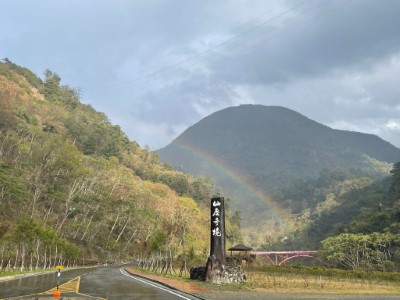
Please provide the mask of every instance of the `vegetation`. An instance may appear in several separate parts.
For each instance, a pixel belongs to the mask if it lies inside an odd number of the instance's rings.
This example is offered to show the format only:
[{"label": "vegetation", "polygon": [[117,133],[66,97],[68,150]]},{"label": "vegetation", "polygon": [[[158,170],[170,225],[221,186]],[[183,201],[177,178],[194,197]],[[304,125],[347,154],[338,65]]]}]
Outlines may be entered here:
[{"label": "vegetation", "polygon": [[[197,281],[188,281],[188,276],[184,276],[180,277],[178,269],[173,272],[156,279],[167,284],[178,287],[183,290],[188,289],[198,295],[204,295],[204,298],[233,299],[245,299],[250,298],[258,299],[271,298],[276,299],[284,297],[290,299],[297,299],[301,296],[315,298],[336,297],[340,295],[398,295],[400,291],[398,283],[400,280],[400,274],[391,272],[341,270],[330,268],[313,267],[291,266],[250,266],[245,268],[247,281],[243,283],[234,285],[218,285]],[[140,275],[149,275],[147,268],[140,270]],[[130,269],[133,273],[137,273],[138,270]],[[188,287],[185,283],[191,284]],[[150,275],[154,277],[154,273]],[[215,293],[219,293],[217,297]]]},{"label": "vegetation", "polygon": [[400,271],[400,234],[382,233],[374,233],[369,235],[365,234],[357,234],[345,233],[337,236],[326,238],[322,243],[322,248],[327,259],[333,262],[336,266],[343,267],[347,269],[358,270],[358,269],[371,270],[396,271]]},{"label": "vegetation", "polygon": [[278,235],[263,245],[264,249],[304,250],[309,249],[321,250],[322,258],[333,266],[346,269],[365,270],[400,271],[400,233],[399,226],[400,222],[399,203],[400,195],[398,191],[400,164],[396,163],[391,172],[392,176],[377,181],[357,173],[323,170],[318,178],[295,182],[275,195],[276,199],[280,199],[296,213],[293,221],[296,225],[292,231],[284,233],[284,237]]},{"label": "vegetation", "polygon": [[[334,130],[307,119],[296,113],[283,108],[255,106],[242,106],[224,110],[206,118],[190,128],[167,147],[159,151],[161,158],[177,166],[185,166],[185,170],[194,174],[213,174],[223,190],[233,195],[234,204],[242,213],[245,242],[256,248],[268,250],[324,250],[325,258],[337,267],[374,270],[399,270],[398,238],[400,222],[399,207],[400,164],[390,163],[400,159],[400,150],[374,136]],[[359,237],[363,242],[361,261],[355,266],[346,265],[340,258],[346,251],[344,240],[350,236],[355,239],[347,243],[355,246]]]},{"label": "vegetation", "polygon": [[[67,266],[100,262],[114,263],[140,258],[150,269],[164,273],[172,270],[177,262],[185,271],[189,263],[204,263],[208,254],[209,232],[209,198],[218,192],[210,177],[196,177],[173,169],[170,165],[160,162],[158,155],[140,147],[136,142],[130,141],[120,127],[112,124],[105,115],[80,102],[80,90],[61,84],[60,75],[46,69],[43,80],[28,70],[5,59],[0,66],[0,271],[50,268],[60,263]],[[258,225],[257,230],[248,226],[244,232],[241,223],[247,215],[232,210],[235,200],[226,199],[227,233],[227,247],[246,239],[260,242],[251,246],[271,250],[301,250],[322,249],[322,257],[335,267],[357,270],[400,271],[400,163],[395,163],[389,174],[389,164],[368,156],[368,167],[356,169],[323,169],[314,177],[295,178],[283,186],[271,186],[267,195],[261,182],[270,178],[256,172],[257,181],[249,191],[249,181],[236,175],[227,181],[232,193],[250,202],[242,202],[242,209],[253,208],[252,221]],[[273,214],[270,203],[280,203],[280,217]],[[395,155],[396,151],[388,147],[381,156]],[[370,143],[374,138],[368,137],[354,147]],[[207,165],[218,175],[224,168]],[[268,199],[266,204],[254,191]],[[386,172],[390,177],[373,177]],[[237,184],[239,179],[248,185]]]},{"label": "vegetation", "polygon": [[[194,177],[172,169],[168,165],[160,163],[157,155],[142,148],[135,142],[128,139],[119,126],[111,124],[105,114],[97,112],[89,105],[81,104],[79,90],[61,84],[60,76],[49,70],[45,71],[43,80],[28,70],[5,59],[0,65],[0,271],[49,268],[57,264],[73,265],[97,262],[112,263],[150,256],[156,253],[173,261],[179,256],[184,256],[190,253],[195,256],[206,256],[208,241],[208,202],[215,189],[210,179]],[[237,225],[232,224],[230,234],[234,240],[238,238]],[[227,222],[238,221],[234,213],[228,212]]]},{"label": "vegetation", "polygon": [[373,212],[372,193],[368,196],[371,200],[359,195],[375,181],[388,176],[393,164],[400,160],[400,150],[376,136],[367,134],[332,129],[309,119],[287,108],[257,105],[243,105],[224,109],[203,119],[188,129],[166,147],[158,151],[162,161],[170,163],[175,167],[195,175],[211,175],[224,194],[232,199],[232,206],[241,212],[244,242],[255,248],[286,250],[298,248],[307,249],[317,249],[321,240],[329,236],[340,233],[338,224],[346,224],[353,220],[354,214],[358,215],[364,205]]},{"label": "vegetation", "polygon": [[379,293],[395,294],[399,293],[398,281],[400,280],[399,273],[355,271],[347,271],[334,269],[302,267],[297,266],[287,267],[266,266],[268,267],[249,268],[247,272],[248,276],[251,281],[250,285],[254,288],[272,288],[297,290],[297,292],[305,291],[313,292],[342,294]]}]

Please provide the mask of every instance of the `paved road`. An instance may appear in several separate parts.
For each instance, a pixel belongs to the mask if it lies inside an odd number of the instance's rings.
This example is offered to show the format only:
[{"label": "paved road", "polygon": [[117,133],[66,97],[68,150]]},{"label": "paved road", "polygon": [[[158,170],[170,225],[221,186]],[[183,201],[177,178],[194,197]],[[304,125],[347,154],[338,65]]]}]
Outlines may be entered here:
[{"label": "paved road", "polygon": [[[139,277],[132,276],[126,272],[122,267],[109,267],[89,268],[62,272],[60,279],[60,285],[61,297],[64,299],[141,299],[186,300],[199,299],[193,296],[185,294]],[[0,282],[0,299],[41,299],[52,298],[57,285],[57,276],[55,272],[54,273],[23,278],[2,282]]]}]

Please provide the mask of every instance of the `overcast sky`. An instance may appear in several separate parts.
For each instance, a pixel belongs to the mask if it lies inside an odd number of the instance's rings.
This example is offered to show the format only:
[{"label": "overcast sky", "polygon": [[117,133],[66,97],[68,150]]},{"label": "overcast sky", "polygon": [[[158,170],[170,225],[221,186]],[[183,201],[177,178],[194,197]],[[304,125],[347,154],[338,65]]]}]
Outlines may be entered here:
[{"label": "overcast sky", "polygon": [[400,0],[293,0],[289,1],[259,0],[111,0],[0,0],[0,59],[5,58],[30,69],[41,77],[46,67],[60,75],[62,83],[83,89],[82,102],[91,104],[96,110],[104,112],[114,124],[120,125],[130,138],[155,150],[166,145],[184,130],[209,114],[227,107],[248,103],[285,106],[330,127],[376,134],[400,148]]}]

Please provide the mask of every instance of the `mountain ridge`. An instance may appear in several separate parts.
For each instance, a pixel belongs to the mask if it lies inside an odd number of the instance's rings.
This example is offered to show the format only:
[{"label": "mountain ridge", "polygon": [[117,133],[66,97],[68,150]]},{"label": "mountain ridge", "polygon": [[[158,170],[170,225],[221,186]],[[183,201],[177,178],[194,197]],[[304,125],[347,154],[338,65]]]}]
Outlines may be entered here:
[{"label": "mountain ridge", "polygon": [[[223,193],[233,198],[234,207],[243,211],[254,205],[259,211],[263,204],[247,193],[241,193],[229,174],[223,174],[227,170],[233,172],[243,180],[268,193],[298,178],[316,178],[323,169],[340,170],[356,170],[374,177],[380,177],[389,174],[392,163],[400,160],[400,150],[393,145],[374,135],[334,129],[310,119],[290,109],[278,106],[248,105],[225,108],[206,117],[186,130],[168,145],[158,151],[160,160],[170,164],[175,168],[197,176],[210,176],[221,188]],[[224,166],[225,171],[221,171],[218,166]]]},{"label": "mountain ridge", "polygon": [[[176,161],[167,159],[171,152],[170,148],[177,144],[189,145],[194,148],[199,148],[211,154],[218,154],[215,145],[222,141],[226,142],[229,138],[237,148],[247,150],[256,146],[258,141],[264,141],[265,150],[276,150],[266,143],[270,138],[280,151],[280,146],[303,144],[303,147],[316,147],[315,137],[318,137],[321,150],[327,150],[327,146],[335,148],[339,154],[357,150],[363,150],[365,154],[379,160],[393,163],[400,159],[400,150],[388,142],[375,135],[349,131],[334,129],[305,117],[299,113],[283,107],[275,106],[251,105],[242,105],[221,110],[206,117],[186,130],[167,146],[157,151],[160,155],[161,160],[172,163],[173,166],[181,167],[174,162]],[[207,149],[202,149],[204,140],[209,144]],[[227,153],[233,153],[228,148],[220,148]],[[250,114],[248,119],[237,119]],[[258,135],[248,135],[251,131],[256,132]],[[240,152],[236,152],[236,157],[244,155]],[[223,114],[224,121],[220,122]],[[383,150],[379,146],[386,146]],[[212,132],[207,131],[212,128]],[[243,112],[238,114],[239,110]]]}]

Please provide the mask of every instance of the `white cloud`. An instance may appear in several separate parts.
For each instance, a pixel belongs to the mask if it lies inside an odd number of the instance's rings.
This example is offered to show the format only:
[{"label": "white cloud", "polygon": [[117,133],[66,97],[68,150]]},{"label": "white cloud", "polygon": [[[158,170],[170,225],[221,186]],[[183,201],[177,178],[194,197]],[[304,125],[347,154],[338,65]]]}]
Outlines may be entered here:
[{"label": "white cloud", "polygon": [[389,129],[389,130],[396,131],[400,131],[400,121],[390,120],[386,123],[385,127]]},{"label": "white cloud", "polygon": [[387,141],[389,141],[395,146],[400,148],[400,119],[395,120],[375,119],[356,119],[352,121],[339,120],[326,124],[330,127],[336,129],[346,130],[365,133],[369,133],[374,134],[382,138]]}]

